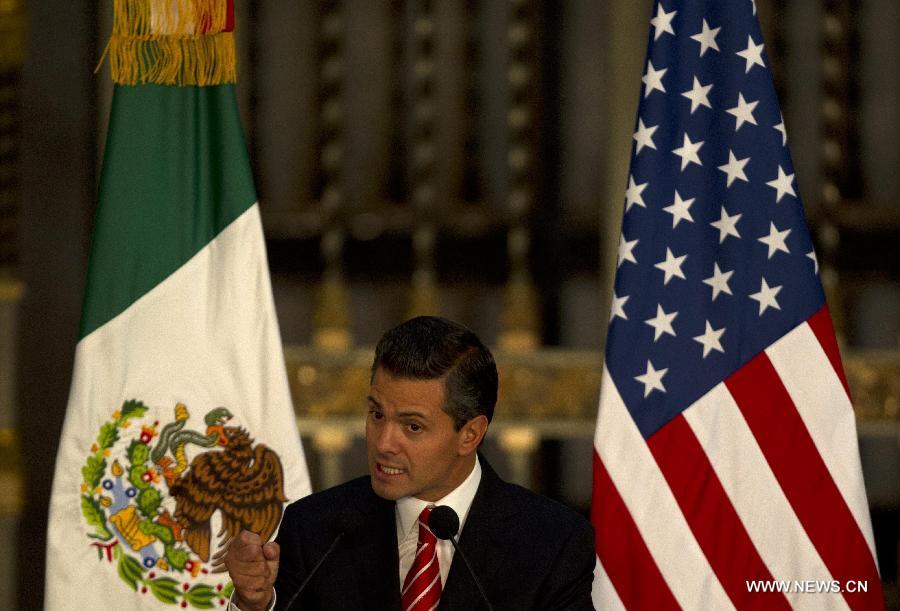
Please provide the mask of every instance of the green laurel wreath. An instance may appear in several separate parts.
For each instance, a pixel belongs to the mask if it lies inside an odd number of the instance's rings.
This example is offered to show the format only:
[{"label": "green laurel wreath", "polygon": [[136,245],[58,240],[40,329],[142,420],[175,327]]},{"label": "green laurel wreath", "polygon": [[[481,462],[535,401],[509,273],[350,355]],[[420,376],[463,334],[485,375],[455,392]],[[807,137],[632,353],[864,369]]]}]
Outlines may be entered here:
[{"label": "green laurel wreath", "polygon": [[[140,401],[128,400],[122,404],[118,417],[101,425],[93,450],[81,470],[84,492],[81,496],[81,509],[86,522],[95,529],[88,537],[104,541],[110,541],[115,535],[108,529],[106,514],[94,493],[102,480],[108,465],[106,453],[120,440],[119,432],[131,419],[142,417],[149,408]],[[207,584],[179,584],[179,580],[166,576],[149,578],[150,570],[122,550],[121,546],[115,546],[112,553],[117,563],[117,572],[120,578],[136,592],[149,592],[157,599],[166,604],[178,604],[179,599],[196,608],[207,609],[214,608],[214,599],[219,598],[229,599],[235,587],[230,581],[215,588]],[[139,510],[145,515],[155,512],[162,500],[157,490],[148,484],[144,486],[137,499]],[[162,540],[166,548],[166,556],[173,568],[181,572],[189,555],[183,550],[174,548],[171,541]],[[144,444],[134,441],[128,449],[128,458],[131,463],[129,472],[142,467],[147,457],[140,450]],[[129,473],[129,479],[134,483],[133,473]]]},{"label": "green laurel wreath", "polygon": [[93,497],[93,492],[100,483],[106,471],[107,464],[106,453],[119,439],[119,429],[133,418],[143,416],[148,408],[142,402],[134,400],[127,400],[123,404],[118,418],[102,425],[96,439],[96,449],[87,459],[85,464],[82,468],[83,484],[85,491],[81,497],[81,506],[82,512],[87,522],[96,529],[95,533],[88,536],[105,541],[109,540],[114,537],[106,525],[106,516],[98,501]]},{"label": "green laurel wreath", "polygon": [[179,587],[179,582],[171,577],[163,577],[149,578],[145,577],[146,569],[134,558],[122,552],[121,548],[117,547],[115,553],[118,560],[118,575],[135,591],[149,591],[156,598],[166,604],[177,604],[180,598],[195,608],[209,609],[214,607],[214,599],[219,598],[230,599],[234,589],[233,583],[229,581],[219,592],[211,586],[206,584],[195,584],[185,591],[183,586]]}]

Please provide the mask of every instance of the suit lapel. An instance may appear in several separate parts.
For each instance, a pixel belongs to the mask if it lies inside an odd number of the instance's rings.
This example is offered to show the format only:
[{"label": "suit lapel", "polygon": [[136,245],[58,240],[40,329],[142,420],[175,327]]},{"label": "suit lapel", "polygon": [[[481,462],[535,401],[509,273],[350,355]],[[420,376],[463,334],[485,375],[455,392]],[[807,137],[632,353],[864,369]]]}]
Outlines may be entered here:
[{"label": "suit lapel", "polygon": [[[516,506],[506,501],[503,491],[504,484],[483,457],[479,455],[482,471],[482,477],[459,540],[459,546],[468,558],[485,591],[489,593],[498,568],[502,565],[508,546],[504,540],[505,522],[519,510]],[[475,609],[484,606],[481,596],[462,558],[455,553],[441,599],[440,609]]]}]

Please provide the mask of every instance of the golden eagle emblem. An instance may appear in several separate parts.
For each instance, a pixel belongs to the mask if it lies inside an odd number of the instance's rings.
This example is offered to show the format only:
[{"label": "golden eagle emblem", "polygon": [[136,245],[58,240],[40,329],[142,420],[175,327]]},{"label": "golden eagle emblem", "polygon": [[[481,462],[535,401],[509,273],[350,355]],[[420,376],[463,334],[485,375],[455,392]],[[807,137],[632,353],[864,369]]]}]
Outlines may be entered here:
[{"label": "golden eagle emblem", "polygon": [[[160,431],[159,440],[149,456],[161,468],[171,496],[175,498],[174,520],[186,545],[204,562],[210,562],[211,523],[214,514],[219,511],[222,526],[216,536],[223,540],[211,563],[212,572],[224,572],[223,557],[230,541],[244,529],[258,533],[263,540],[268,540],[279,524],[286,499],[283,482],[283,469],[278,455],[264,444],[256,444],[244,427],[226,426],[232,415],[224,406],[213,410],[205,416],[206,430],[204,434],[184,429],[188,416],[186,408],[180,404],[176,408],[176,420],[168,424]],[[188,466],[185,449],[190,444],[212,449],[194,456]]]}]

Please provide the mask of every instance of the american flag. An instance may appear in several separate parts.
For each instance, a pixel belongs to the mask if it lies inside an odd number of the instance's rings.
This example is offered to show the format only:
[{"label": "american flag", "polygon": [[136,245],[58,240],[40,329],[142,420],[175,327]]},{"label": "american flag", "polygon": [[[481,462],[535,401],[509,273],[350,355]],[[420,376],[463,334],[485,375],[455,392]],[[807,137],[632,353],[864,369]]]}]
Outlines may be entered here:
[{"label": "american flag", "polygon": [[818,264],[804,216],[754,0],[661,0],[654,7],[626,194],[595,442],[592,514],[598,559],[594,591],[597,608],[661,609],[796,608],[883,608],[883,598],[860,463],[853,410],[819,276]]}]

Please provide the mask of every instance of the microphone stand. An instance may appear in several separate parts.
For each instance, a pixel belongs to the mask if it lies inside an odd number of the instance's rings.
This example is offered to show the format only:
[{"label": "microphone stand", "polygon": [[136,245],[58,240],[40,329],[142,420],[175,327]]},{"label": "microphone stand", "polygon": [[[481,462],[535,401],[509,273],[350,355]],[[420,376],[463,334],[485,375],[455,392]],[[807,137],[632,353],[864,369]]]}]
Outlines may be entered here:
[{"label": "microphone stand", "polygon": [[493,611],[493,607],[490,602],[466,555],[459,546],[456,537],[459,531],[459,517],[451,507],[445,505],[434,507],[429,516],[429,528],[436,537],[443,540],[449,540],[453,546],[456,553],[461,556],[483,599],[487,605],[489,611]]},{"label": "microphone stand", "polygon": [[483,599],[487,605],[489,611],[495,611],[486,594],[480,582],[475,576],[475,573],[468,559],[459,547],[456,540],[456,537],[451,535],[449,539],[455,550],[462,558],[468,569]]},{"label": "microphone stand", "polygon": [[316,573],[321,565],[343,537],[345,533],[341,531],[335,538],[328,549],[308,574],[300,586],[295,592],[285,607],[285,611],[288,611],[299,595],[305,588],[307,584]]},{"label": "microphone stand", "polygon": [[285,607],[285,611],[290,608],[318,570],[325,560],[331,553],[342,539],[346,538],[350,540],[363,528],[363,517],[359,510],[352,507],[346,507],[341,510],[334,523],[333,526],[338,533],[327,550],[307,575],[300,586],[294,593]]}]

